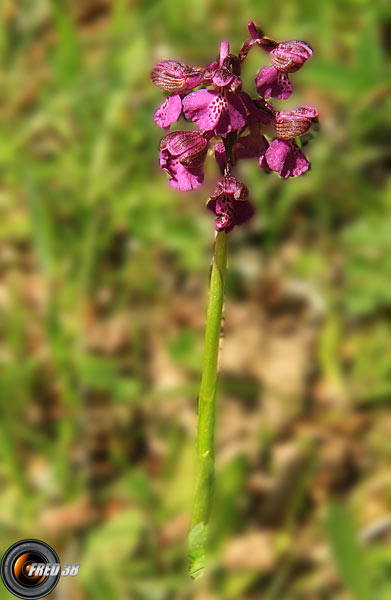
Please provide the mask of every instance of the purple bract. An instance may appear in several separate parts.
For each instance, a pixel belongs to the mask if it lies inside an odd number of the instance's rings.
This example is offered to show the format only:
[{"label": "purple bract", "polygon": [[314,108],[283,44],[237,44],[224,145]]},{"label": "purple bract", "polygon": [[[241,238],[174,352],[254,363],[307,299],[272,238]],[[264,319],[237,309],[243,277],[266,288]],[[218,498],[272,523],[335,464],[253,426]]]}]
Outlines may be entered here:
[{"label": "purple bract", "polygon": [[[228,41],[221,42],[219,59],[204,67],[193,67],[176,60],[165,60],[158,63],[151,73],[151,81],[163,91],[169,94],[157,110],[154,119],[156,124],[166,130],[179,119],[182,112],[187,120],[195,123],[199,129],[195,131],[179,131],[170,133],[163,138],[160,147],[160,167],[169,174],[169,182],[175,189],[186,191],[198,188],[204,181],[203,166],[211,139],[218,138],[213,144],[215,159],[222,173],[206,206],[216,215],[216,230],[230,232],[234,227],[247,221],[255,212],[249,200],[246,186],[232,175],[238,160],[255,158],[262,169],[276,172],[283,178],[302,175],[309,169],[309,161],[295,140],[308,133],[318,114],[316,109],[310,106],[303,106],[286,112],[276,110],[268,99],[274,97],[281,99],[289,98],[292,93],[292,84],[287,75],[299,70],[312,55],[312,49],[302,41],[277,42],[262,35],[251,21],[248,26],[251,38],[245,41],[238,55],[231,54]],[[249,52],[258,46],[269,56],[271,65],[260,68],[255,80],[258,97],[252,98],[242,89],[241,68]]]}]

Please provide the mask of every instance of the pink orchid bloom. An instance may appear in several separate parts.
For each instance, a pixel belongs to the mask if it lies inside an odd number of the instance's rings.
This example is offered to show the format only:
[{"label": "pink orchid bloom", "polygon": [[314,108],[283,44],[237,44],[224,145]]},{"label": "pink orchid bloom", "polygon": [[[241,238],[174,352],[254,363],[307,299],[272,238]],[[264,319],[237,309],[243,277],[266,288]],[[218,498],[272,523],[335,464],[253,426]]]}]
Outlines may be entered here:
[{"label": "pink orchid bloom", "polygon": [[185,117],[196,123],[201,130],[206,131],[214,131],[215,135],[226,137],[230,132],[239,130],[246,125],[246,112],[240,97],[236,90],[238,90],[240,85],[240,79],[226,68],[224,64],[229,55],[229,47],[228,42],[221,42],[219,65],[212,75],[211,79],[216,88],[215,90],[200,89],[189,94],[183,99],[183,109]]},{"label": "pink orchid bloom", "polygon": [[160,167],[170,174],[169,182],[173,188],[183,191],[193,190],[198,188],[202,184],[204,177],[202,166],[206,156],[208,145],[208,141],[200,132],[186,131],[171,132],[163,138],[160,145]]},{"label": "pink orchid bloom", "polygon": [[166,130],[174,123],[178,120],[182,111],[182,104],[181,95],[191,90],[200,85],[205,69],[194,67],[190,67],[181,62],[172,60],[166,60],[157,64],[151,73],[151,81],[158,87],[164,91],[170,92],[170,96],[160,105],[155,114],[154,121],[160,127]]},{"label": "pink orchid bloom", "polygon": [[254,213],[253,205],[247,200],[248,192],[246,186],[234,177],[224,176],[218,180],[218,181],[215,189],[207,205],[210,210],[216,214],[216,231],[220,231],[224,230],[227,234],[237,225],[242,224],[252,217]]},{"label": "pink orchid bloom", "polygon": [[[216,216],[216,230],[228,233],[236,226],[246,222],[254,213],[253,205],[248,201],[247,187],[232,174],[239,160],[256,159],[260,167],[268,172],[274,171],[284,178],[302,175],[309,169],[309,162],[296,140],[308,133],[318,113],[312,106],[303,106],[286,112],[276,110],[268,98],[272,96],[283,99],[288,98],[292,92],[292,85],[287,75],[295,72],[310,58],[312,51],[308,45],[299,41],[278,42],[264,36],[251,21],[248,26],[252,38],[245,41],[238,55],[232,54],[227,41],[221,42],[219,60],[208,64],[205,68],[188,66],[181,62],[173,60],[160,61],[150,75],[155,86],[170,94],[156,111],[154,120],[160,127],[167,129],[178,120],[183,110],[184,116],[198,126],[199,131],[179,131],[168,134],[162,139],[160,147],[160,167],[170,175],[168,181],[173,188],[184,191],[197,189],[204,181],[203,167],[211,138],[218,137],[214,144],[214,156],[222,174],[206,206]],[[253,99],[242,88],[241,67],[250,50],[260,46],[271,58],[271,65],[260,69],[256,77],[257,92],[261,95]]]},{"label": "pink orchid bloom", "polygon": [[277,137],[270,145],[265,154],[267,164],[271,170],[279,173],[281,177],[286,178],[293,176],[299,176],[308,170],[310,162],[294,140],[297,137],[305,135],[311,127],[313,119],[317,117],[318,114],[316,109],[310,106],[303,106],[299,108],[288,112],[277,112],[275,120],[274,127]]},{"label": "pink orchid bloom", "polygon": [[282,99],[288,99],[292,93],[292,86],[287,74],[297,72],[312,55],[312,49],[304,42],[296,40],[281,42],[276,42],[262,36],[257,29],[252,21],[248,26],[249,31],[252,38],[250,46],[259,45],[271,56],[272,66],[261,68],[256,77],[256,84],[258,93],[265,98],[274,97]]}]

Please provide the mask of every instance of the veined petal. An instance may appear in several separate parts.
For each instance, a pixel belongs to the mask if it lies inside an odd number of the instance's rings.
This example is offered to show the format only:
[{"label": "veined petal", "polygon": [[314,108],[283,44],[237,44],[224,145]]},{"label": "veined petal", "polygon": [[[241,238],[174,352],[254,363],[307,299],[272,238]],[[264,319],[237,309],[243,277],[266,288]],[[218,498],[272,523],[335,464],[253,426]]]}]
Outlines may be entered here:
[{"label": "veined petal", "polygon": [[312,56],[312,50],[305,42],[294,40],[290,41],[278,43],[276,47],[271,52],[273,66],[277,68],[277,69],[286,73],[291,73],[296,71]]},{"label": "veined petal", "polygon": [[201,151],[202,152],[207,148],[208,142],[199,131],[176,131],[166,135],[161,144],[165,145],[172,156],[182,156],[189,153],[198,155]]}]

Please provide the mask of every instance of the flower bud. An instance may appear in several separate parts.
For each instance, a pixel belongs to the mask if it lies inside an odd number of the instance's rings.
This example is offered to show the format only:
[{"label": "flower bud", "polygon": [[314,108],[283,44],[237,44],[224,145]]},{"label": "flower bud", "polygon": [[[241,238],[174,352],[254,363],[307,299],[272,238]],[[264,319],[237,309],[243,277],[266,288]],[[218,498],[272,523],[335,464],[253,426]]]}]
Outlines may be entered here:
[{"label": "flower bud", "polygon": [[272,64],[275,68],[284,73],[292,73],[297,71],[312,55],[312,51],[310,47],[303,42],[294,40],[294,41],[281,42],[270,52],[272,59]]},{"label": "flower bud", "polygon": [[240,201],[246,200],[248,193],[247,187],[241,182],[234,177],[230,176],[224,176],[219,179],[217,183],[214,191],[211,195],[211,199],[216,199],[222,196],[231,196],[233,200]]},{"label": "flower bud", "polygon": [[166,135],[162,140],[160,146],[161,151],[167,150],[170,155],[178,159],[180,163],[189,168],[195,168],[200,166],[204,162],[208,147],[208,142],[200,131],[177,131]]},{"label": "flower bud", "polygon": [[310,129],[312,125],[312,121],[318,114],[315,108],[308,106],[303,106],[292,111],[286,112],[277,112],[275,117],[274,128],[279,139],[284,140],[292,140],[297,137],[305,135]]},{"label": "flower bud", "polygon": [[163,91],[171,93],[179,93],[187,91],[199,85],[205,69],[194,67],[190,67],[180,61],[166,60],[167,61],[162,61],[155,66],[150,75],[152,82]]},{"label": "flower bud", "polygon": [[237,225],[242,224],[252,217],[254,213],[253,207],[247,199],[248,191],[245,185],[235,178],[231,176],[223,176],[218,181],[215,189],[208,202],[207,206],[216,216],[216,230],[228,233]]}]

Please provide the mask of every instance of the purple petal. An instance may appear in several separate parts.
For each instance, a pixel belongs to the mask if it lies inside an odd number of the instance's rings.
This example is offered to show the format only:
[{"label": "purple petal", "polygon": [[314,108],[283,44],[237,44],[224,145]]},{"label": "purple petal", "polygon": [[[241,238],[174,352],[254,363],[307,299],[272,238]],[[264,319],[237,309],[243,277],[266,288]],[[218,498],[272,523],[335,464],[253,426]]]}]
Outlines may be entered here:
[{"label": "purple petal", "polygon": [[246,113],[242,102],[240,98],[236,93],[226,92],[225,96],[221,99],[226,101],[222,108],[220,118],[215,128],[215,133],[224,137],[232,131],[237,131],[246,125]]},{"label": "purple petal", "polygon": [[196,190],[203,183],[204,177],[203,171],[201,167],[190,169],[181,164],[177,159],[169,161],[167,165],[162,168],[170,175],[169,180],[170,185],[175,189],[182,191]]},{"label": "purple petal", "polygon": [[205,70],[200,71],[202,72],[198,72],[192,73],[187,77],[186,84],[186,91],[189,91],[199,86],[203,78]]},{"label": "purple petal", "polygon": [[216,230],[219,231],[225,230],[228,234],[237,225],[242,224],[251,218],[254,214],[254,209],[252,205],[249,201],[236,201],[232,199],[221,200],[212,198],[208,202],[207,206],[216,216]]},{"label": "purple petal", "polygon": [[240,225],[250,219],[254,214],[254,208],[252,204],[248,201],[242,202],[234,202],[234,206],[235,224]]},{"label": "purple petal", "polygon": [[253,21],[252,21],[248,23],[248,29],[250,34],[253,39],[260,39],[261,37],[261,36],[256,27]]},{"label": "purple petal", "polygon": [[186,117],[196,123],[201,130],[208,131],[214,129],[219,119],[224,103],[215,91],[201,89],[187,95],[183,100],[183,109]]},{"label": "purple petal", "polygon": [[164,129],[169,129],[170,125],[177,121],[181,113],[182,107],[182,102],[180,97],[177,93],[168,97],[160,106],[157,110],[154,117],[154,122],[160,127]]},{"label": "purple petal", "polygon": [[246,123],[246,116],[244,107],[240,99],[236,94],[228,92],[223,93],[207,90],[198,90],[189,94],[184,98],[183,103],[184,113],[187,118],[195,122],[201,130],[207,131],[214,130],[217,135],[225,136],[231,131],[241,129]]},{"label": "purple petal", "polygon": [[293,176],[299,176],[308,170],[309,166],[309,161],[300,149],[295,142],[290,142],[282,140],[276,139],[270,145],[265,155],[267,163],[270,169],[279,173],[281,177],[286,178]]},{"label": "purple petal", "polygon": [[217,69],[212,78],[212,80],[213,84],[217,87],[226,87],[231,84],[232,80],[234,79],[234,75],[227,69]]},{"label": "purple petal", "polygon": [[248,111],[250,116],[264,125],[268,124],[273,120],[274,116],[274,110],[270,102],[264,102],[259,98],[258,101],[265,106],[258,106],[250,97],[246,92],[242,92],[240,95],[243,102],[245,106]]},{"label": "purple petal", "polygon": [[269,143],[263,135],[254,136],[252,135],[246,135],[248,136],[241,137],[235,145],[235,153],[237,158],[242,159],[258,158],[259,166],[268,170],[268,166],[266,161],[265,154],[269,146]]},{"label": "purple petal", "polygon": [[227,162],[227,160],[225,148],[223,142],[220,141],[215,144],[214,148],[215,156],[216,161],[222,173],[223,173]]},{"label": "purple petal", "polygon": [[221,68],[225,59],[228,55],[230,50],[228,41],[222,41],[220,45],[220,53],[219,64],[220,68]]},{"label": "purple petal", "polygon": [[300,107],[293,111],[292,112],[297,116],[301,116],[304,118],[316,118],[318,115],[318,111],[316,108],[309,105],[305,105]]},{"label": "purple petal", "polygon": [[269,66],[261,69],[257,75],[255,80],[258,93],[265,98],[274,97],[285,99],[289,98],[292,93],[292,86],[287,75],[279,71],[272,66]]}]

